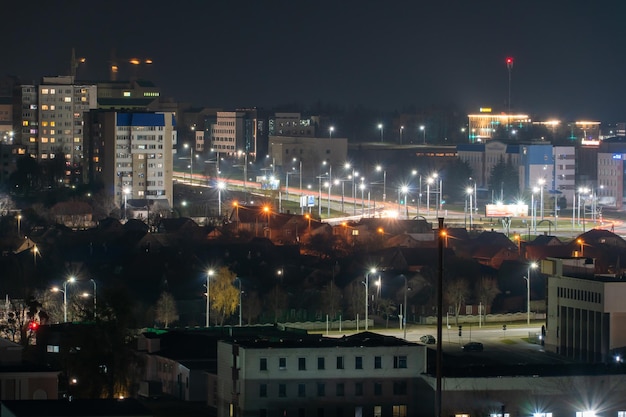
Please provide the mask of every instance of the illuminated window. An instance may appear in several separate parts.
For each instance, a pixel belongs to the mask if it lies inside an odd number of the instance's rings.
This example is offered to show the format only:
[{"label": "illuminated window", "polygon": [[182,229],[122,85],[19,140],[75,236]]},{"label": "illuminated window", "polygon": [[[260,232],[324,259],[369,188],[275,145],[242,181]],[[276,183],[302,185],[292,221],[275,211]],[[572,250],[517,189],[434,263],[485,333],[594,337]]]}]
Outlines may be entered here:
[{"label": "illuminated window", "polygon": [[45,111],[49,109],[49,106],[47,105],[42,105],[41,108],[42,111]]},{"label": "illuminated window", "polygon": [[42,121],[42,126],[47,127],[48,126],[48,122],[46,121]]},{"label": "illuminated window", "polygon": [[129,91],[124,91],[123,94],[124,97],[131,97],[131,92]]},{"label": "illuminated window", "polygon": [[50,143],[55,143],[55,138],[50,138]]},{"label": "illuminated window", "polygon": [[374,412],[373,416],[376,417],[382,417],[382,406],[378,405],[376,406],[374,406]]},{"label": "illuminated window", "polygon": [[64,102],[71,102],[71,97],[64,97]]},{"label": "illuminated window", "polygon": [[47,352],[50,353],[59,353],[59,346],[57,345],[47,345]]},{"label": "illuminated window", "polygon": [[56,94],[56,90],[54,89],[50,89],[50,94]]},{"label": "illuminated window", "polygon": [[44,94],[49,94],[49,90],[46,88],[45,88],[41,90],[41,93]]},{"label": "illuminated window", "polygon": [[81,142],[81,138],[79,137],[74,137],[74,141],[75,143],[79,143]]},{"label": "illuminated window", "polygon": [[30,137],[29,140],[29,142],[33,143],[36,142],[36,138],[34,137]]},{"label": "illuminated window", "polygon": [[41,138],[41,143],[48,143],[48,138],[44,137]]},{"label": "illuminated window", "polygon": [[392,410],[392,416],[395,417],[407,417],[407,406],[405,405],[393,405]]},{"label": "illuminated window", "polygon": [[25,119],[22,123],[22,126],[27,127],[29,124],[30,123],[26,120]]}]

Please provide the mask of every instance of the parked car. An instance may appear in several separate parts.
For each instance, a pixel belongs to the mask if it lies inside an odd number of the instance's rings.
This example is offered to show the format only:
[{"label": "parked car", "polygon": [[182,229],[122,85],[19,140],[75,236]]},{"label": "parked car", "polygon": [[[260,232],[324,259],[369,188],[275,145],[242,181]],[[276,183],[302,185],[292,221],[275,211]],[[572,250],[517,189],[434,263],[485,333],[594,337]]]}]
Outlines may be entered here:
[{"label": "parked car", "polygon": [[436,342],[436,340],[434,336],[430,335],[425,335],[421,337],[420,338],[420,342],[426,344],[435,344]]},{"label": "parked car", "polygon": [[465,351],[483,351],[483,344],[479,342],[470,342],[464,345],[463,345],[462,349]]}]

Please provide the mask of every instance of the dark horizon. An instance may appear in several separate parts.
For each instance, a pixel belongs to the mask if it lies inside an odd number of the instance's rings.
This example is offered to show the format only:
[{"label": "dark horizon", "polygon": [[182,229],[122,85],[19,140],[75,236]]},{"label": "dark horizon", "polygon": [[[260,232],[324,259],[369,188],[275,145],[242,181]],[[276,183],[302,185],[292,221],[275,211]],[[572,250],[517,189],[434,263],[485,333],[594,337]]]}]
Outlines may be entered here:
[{"label": "dark horizon", "polygon": [[567,2],[470,2],[450,1],[423,4],[407,1],[381,3],[369,0],[357,4],[324,0],[315,2],[217,2],[184,1],[165,9],[145,0],[96,2],[88,10],[78,0],[71,0],[59,5],[39,5],[34,10],[22,3],[12,3],[5,8],[7,19],[0,32],[8,40],[1,72],[35,82],[45,75],[69,75],[71,51],[75,48],[77,56],[88,59],[78,67],[78,79],[107,80],[112,49],[119,59],[149,58],[155,62],[146,68],[120,68],[120,77],[138,76],[152,81],[162,89],[163,96],[198,106],[227,108],[258,107],[268,108],[287,103],[300,103],[307,107],[319,102],[346,108],[361,106],[386,113],[409,107],[455,105],[467,113],[477,112],[480,107],[490,107],[499,112],[508,110],[509,72],[505,61],[508,56],[515,58],[511,74],[511,110],[548,119],[574,120],[587,119],[615,122],[626,120],[621,99],[626,93],[623,75],[626,71],[626,56],[620,52],[626,39],[621,32],[621,21],[626,5],[619,2],[590,3],[579,0]]}]

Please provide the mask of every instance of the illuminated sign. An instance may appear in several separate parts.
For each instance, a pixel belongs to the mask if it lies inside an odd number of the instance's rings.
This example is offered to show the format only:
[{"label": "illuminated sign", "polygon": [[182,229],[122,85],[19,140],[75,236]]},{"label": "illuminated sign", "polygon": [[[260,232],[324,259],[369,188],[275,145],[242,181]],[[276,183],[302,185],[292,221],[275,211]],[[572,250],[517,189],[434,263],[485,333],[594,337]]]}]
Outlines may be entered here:
[{"label": "illuminated sign", "polygon": [[486,217],[527,217],[528,213],[528,204],[512,204],[508,205],[504,204],[486,204]]},{"label": "illuminated sign", "polygon": [[612,159],[616,160],[620,160],[622,159],[622,155],[620,154],[613,154],[612,157]]},{"label": "illuminated sign", "polygon": [[315,205],[315,196],[307,195],[300,197],[300,207],[314,207]]},{"label": "illuminated sign", "polygon": [[488,113],[492,112],[492,108],[482,108],[481,106],[480,111],[482,113]]}]

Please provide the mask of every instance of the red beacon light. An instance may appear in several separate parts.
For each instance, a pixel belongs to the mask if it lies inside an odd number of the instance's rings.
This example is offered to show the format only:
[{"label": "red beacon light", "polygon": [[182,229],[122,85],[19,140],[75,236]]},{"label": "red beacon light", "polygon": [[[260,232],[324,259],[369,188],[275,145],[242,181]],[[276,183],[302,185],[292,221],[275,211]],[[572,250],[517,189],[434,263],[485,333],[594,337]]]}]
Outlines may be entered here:
[{"label": "red beacon light", "polygon": [[28,326],[29,330],[34,331],[38,330],[39,325],[40,324],[34,321],[31,321]]},{"label": "red beacon light", "polygon": [[512,57],[507,57],[505,61],[508,67],[511,67],[513,65],[513,61],[514,61]]}]

